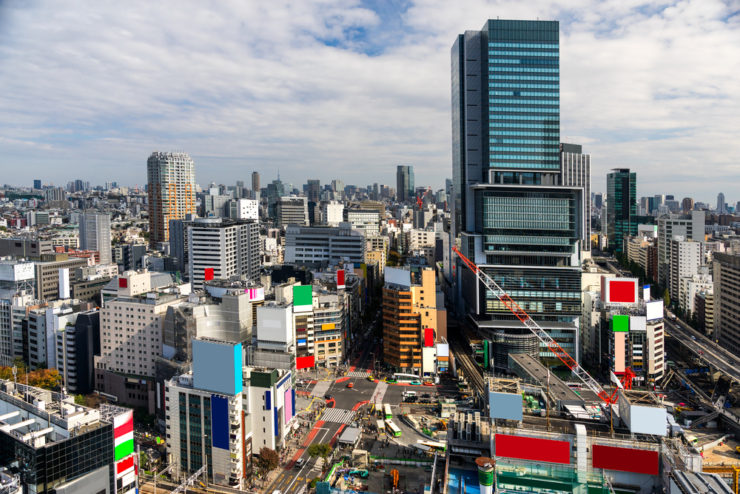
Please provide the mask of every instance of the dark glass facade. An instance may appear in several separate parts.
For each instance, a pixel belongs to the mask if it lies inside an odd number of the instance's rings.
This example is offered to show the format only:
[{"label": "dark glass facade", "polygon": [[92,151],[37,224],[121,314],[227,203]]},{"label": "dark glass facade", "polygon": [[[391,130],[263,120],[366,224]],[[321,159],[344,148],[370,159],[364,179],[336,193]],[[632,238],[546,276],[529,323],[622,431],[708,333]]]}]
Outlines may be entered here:
[{"label": "dark glass facade", "polygon": [[608,245],[611,250],[618,252],[624,252],[624,237],[637,235],[637,225],[636,174],[628,169],[616,169],[607,175],[607,200],[606,209]]},{"label": "dark glass facade", "polygon": [[[489,274],[537,321],[562,328],[562,334],[550,332],[569,351],[576,351],[577,330],[573,320],[580,316],[581,302],[579,241],[584,233],[584,188],[579,186],[564,186],[561,177],[560,147],[559,64],[559,22],[551,21],[488,20],[481,31],[468,31],[457,37],[452,49],[452,123],[453,169],[452,233],[460,239],[461,250]],[[457,265],[457,311],[468,313],[481,327],[503,327],[512,335],[527,331],[493,294],[470,285],[476,282],[463,272],[465,266]],[[546,358],[545,348],[539,354]]]},{"label": "dark glass facade", "polygon": [[54,492],[55,487],[83,476],[99,468],[106,466],[110,466],[110,491],[113,492],[113,446],[113,425],[105,423],[92,430],[77,435],[66,440],[58,441],[36,448],[17,439],[6,433],[0,434],[0,464],[8,465],[17,460],[19,465],[18,469],[24,484],[33,485],[39,494]]}]

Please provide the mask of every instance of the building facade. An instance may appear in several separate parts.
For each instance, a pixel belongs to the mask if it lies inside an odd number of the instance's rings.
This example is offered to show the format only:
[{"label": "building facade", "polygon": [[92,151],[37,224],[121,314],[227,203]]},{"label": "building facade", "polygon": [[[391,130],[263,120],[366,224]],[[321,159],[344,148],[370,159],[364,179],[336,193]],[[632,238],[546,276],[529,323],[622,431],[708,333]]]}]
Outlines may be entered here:
[{"label": "building facade", "polygon": [[607,175],[606,230],[609,248],[614,251],[620,253],[624,251],[624,237],[637,235],[637,223],[636,174],[628,169],[615,169]]},{"label": "building facade", "polygon": [[[580,240],[585,230],[583,187],[561,186],[559,94],[559,22],[536,21],[489,20],[480,31],[468,31],[458,36],[452,48],[453,197],[451,203],[451,231],[453,238],[459,238],[461,252],[475,262],[536,319],[557,328],[551,332],[561,344],[572,346],[577,329],[575,321],[580,314]],[[506,350],[508,344],[530,336],[513,314],[489,292],[460,261],[456,260],[455,303],[459,314],[469,314],[484,337],[495,339],[497,345]],[[543,348],[542,357],[553,357]]]},{"label": "building facade", "polygon": [[715,253],[713,259],[714,303],[714,314],[715,336],[721,346],[732,352],[736,355],[740,355],[740,256],[719,253]]},{"label": "building facade", "polygon": [[582,214],[585,224],[581,238],[581,250],[590,251],[591,215],[591,155],[582,153],[582,145],[562,143],[560,145],[561,171],[561,184],[565,186],[579,187],[583,189]]},{"label": "building facade", "polygon": [[398,202],[412,202],[415,198],[415,183],[413,166],[405,165],[398,165],[396,175],[396,197]]},{"label": "building facade", "polygon": [[194,289],[202,289],[204,281],[212,279],[254,279],[259,276],[260,266],[259,223],[252,221],[239,221],[217,218],[199,218],[190,223],[187,227],[187,237],[189,278]]},{"label": "building facade", "polygon": [[110,215],[105,213],[86,211],[81,215],[79,227],[79,244],[81,250],[97,251],[99,254],[99,260],[100,264],[108,264],[112,263],[111,240]]},{"label": "building facade", "polygon": [[147,165],[149,222],[150,245],[154,247],[157,243],[169,241],[169,221],[175,219],[182,219],[188,214],[196,215],[195,184],[195,176],[194,163],[187,153],[173,153],[155,152],[148,158]]},{"label": "building facade", "polygon": [[290,225],[305,226],[309,226],[308,208],[307,197],[286,196],[277,198],[276,211],[277,219],[276,223],[278,227],[286,227]]},{"label": "building facade", "polygon": [[344,262],[363,263],[365,255],[365,237],[360,232],[353,230],[349,224],[344,223],[337,227],[306,227],[290,226],[286,229],[285,242],[285,254],[284,263],[291,264],[307,265],[314,264],[334,264]]}]

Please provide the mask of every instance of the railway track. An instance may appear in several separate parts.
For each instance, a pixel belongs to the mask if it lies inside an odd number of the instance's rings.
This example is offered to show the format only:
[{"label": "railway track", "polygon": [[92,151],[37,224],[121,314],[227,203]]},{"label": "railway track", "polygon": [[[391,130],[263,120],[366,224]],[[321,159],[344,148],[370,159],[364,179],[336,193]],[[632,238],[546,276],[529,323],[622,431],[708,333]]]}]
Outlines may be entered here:
[{"label": "railway track", "polygon": [[482,396],[485,389],[484,380],[479,368],[460,342],[456,340],[449,341],[450,342],[454,357],[460,370],[462,370],[466,378],[476,392]]}]

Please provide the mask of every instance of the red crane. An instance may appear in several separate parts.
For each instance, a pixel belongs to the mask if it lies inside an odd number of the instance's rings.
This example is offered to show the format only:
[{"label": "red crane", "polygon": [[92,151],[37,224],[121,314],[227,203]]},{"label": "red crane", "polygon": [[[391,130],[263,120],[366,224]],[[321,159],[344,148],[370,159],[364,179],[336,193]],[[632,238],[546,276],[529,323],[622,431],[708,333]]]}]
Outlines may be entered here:
[{"label": "red crane", "polygon": [[[571,370],[573,374],[581,380],[585,386],[599,396],[606,404],[610,405],[617,402],[617,388],[610,394],[577,362],[512,299],[492,278],[469,259],[461,253],[457,247],[453,247],[452,249],[485,286],[489,290],[543,343],[547,346],[550,351],[557,356],[559,360]],[[632,379],[635,375],[631,368],[627,368],[622,378],[622,386],[630,390],[632,386]]]}]

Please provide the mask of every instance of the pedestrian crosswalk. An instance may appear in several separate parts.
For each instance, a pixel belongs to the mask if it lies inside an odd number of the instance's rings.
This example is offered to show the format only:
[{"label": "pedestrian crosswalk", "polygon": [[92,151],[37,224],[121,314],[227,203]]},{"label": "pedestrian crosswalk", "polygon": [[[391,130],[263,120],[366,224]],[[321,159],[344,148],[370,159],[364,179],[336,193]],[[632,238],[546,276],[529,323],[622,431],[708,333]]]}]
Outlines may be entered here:
[{"label": "pedestrian crosswalk", "polygon": [[320,419],[325,422],[341,423],[346,424],[351,423],[355,416],[356,412],[352,410],[346,410],[334,408],[330,408],[325,410]]},{"label": "pedestrian crosswalk", "polygon": [[371,371],[367,370],[356,370],[354,371],[348,371],[346,375],[350,377],[367,377]]}]

